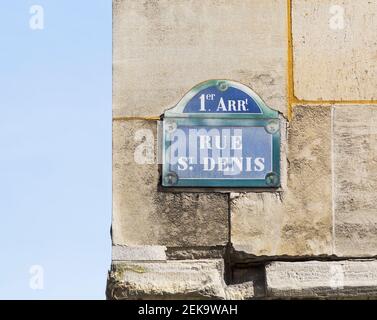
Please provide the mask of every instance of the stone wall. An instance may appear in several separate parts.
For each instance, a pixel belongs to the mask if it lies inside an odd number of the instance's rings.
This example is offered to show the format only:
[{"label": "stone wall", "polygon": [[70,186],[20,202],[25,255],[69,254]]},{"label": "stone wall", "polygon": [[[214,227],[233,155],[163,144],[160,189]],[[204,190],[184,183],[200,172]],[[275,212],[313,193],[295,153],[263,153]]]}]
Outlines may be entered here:
[{"label": "stone wall", "polygon": [[[215,0],[113,0],[113,221],[112,225],[113,263],[108,278],[108,299],[173,298],[228,299],[279,298],[317,298],[376,297],[377,215],[375,201],[377,178],[377,102],[376,82],[377,74],[375,30],[377,26],[377,3],[366,0]],[[194,85],[209,79],[228,79],[240,82],[254,89],[268,106],[279,111],[283,125],[281,148],[282,187],[274,192],[246,190],[182,191],[167,192],[160,187],[157,134],[160,116],[179,101]]]}]

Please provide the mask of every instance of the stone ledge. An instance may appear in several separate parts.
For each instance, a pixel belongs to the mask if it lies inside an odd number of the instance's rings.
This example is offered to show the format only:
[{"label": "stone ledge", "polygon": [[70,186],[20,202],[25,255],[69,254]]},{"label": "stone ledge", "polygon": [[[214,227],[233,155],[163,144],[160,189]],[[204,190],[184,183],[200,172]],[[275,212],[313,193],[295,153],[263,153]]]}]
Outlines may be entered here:
[{"label": "stone ledge", "polygon": [[186,260],[181,261],[151,262],[121,262],[119,263],[113,262],[112,269],[109,274],[108,283],[108,299],[177,299],[182,298],[189,299],[225,299],[225,294],[223,276],[223,260],[198,260],[194,261]]},{"label": "stone ledge", "polygon": [[237,285],[227,286],[224,281],[224,264],[222,259],[216,259],[206,260],[202,260],[174,260],[163,262],[119,262],[113,261],[112,269],[109,273],[107,287],[107,298],[112,299],[215,299],[219,300],[232,299],[251,299],[254,295],[253,281]]},{"label": "stone ledge", "polygon": [[296,298],[300,299],[307,298],[325,298],[329,299],[338,298],[377,298],[377,260],[347,260],[345,261],[319,262],[320,261],[297,262],[272,262],[266,266],[266,276],[267,296],[274,298]]},{"label": "stone ledge", "polygon": [[130,246],[114,245],[112,248],[112,260],[115,261],[163,261],[167,260],[166,253],[166,246],[154,246],[150,245],[142,246]]}]

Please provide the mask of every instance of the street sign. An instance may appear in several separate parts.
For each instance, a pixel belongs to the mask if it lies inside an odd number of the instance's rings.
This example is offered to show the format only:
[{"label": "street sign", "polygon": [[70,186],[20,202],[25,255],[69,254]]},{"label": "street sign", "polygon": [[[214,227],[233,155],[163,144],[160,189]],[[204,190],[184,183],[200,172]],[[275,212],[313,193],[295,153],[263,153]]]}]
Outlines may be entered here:
[{"label": "street sign", "polygon": [[163,143],[162,186],[167,187],[241,187],[276,188],[280,186],[280,123],[277,111],[271,109],[249,88],[239,83],[225,80],[210,80],[195,87],[173,108],[165,112],[163,120]]}]

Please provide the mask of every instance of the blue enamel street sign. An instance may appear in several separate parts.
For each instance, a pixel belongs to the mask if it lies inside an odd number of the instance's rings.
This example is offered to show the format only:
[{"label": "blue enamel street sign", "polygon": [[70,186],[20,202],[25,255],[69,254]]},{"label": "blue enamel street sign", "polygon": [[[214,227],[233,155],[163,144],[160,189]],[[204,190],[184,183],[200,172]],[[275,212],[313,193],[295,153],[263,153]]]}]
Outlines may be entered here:
[{"label": "blue enamel street sign", "polygon": [[278,112],[268,108],[260,98],[249,88],[239,83],[225,80],[210,80],[195,87],[173,108],[165,112],[163,122],[163,156],[162,185],[166,187],[267,187],[276,188],[280,186],[280,125]]}]

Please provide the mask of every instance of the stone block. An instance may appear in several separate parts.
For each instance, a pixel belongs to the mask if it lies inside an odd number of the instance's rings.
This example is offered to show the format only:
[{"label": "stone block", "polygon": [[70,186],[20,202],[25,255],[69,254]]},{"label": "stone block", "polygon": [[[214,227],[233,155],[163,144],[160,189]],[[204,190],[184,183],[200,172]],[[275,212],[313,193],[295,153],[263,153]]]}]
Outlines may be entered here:
[{"label": "stone block", "polygon": [[113,41],[114,45],[113,58],[113,108],[114,116],[157,116],[176,104],[194,85],[209,79],[227,79],[241,82],[255,90],[270,107],[286,113],[287,24],[286,13],[286,0],[233,0],[229,1],[221,0],[186,1],[168,0],[113,0]]},{"label": "stone block", "polygon": [[168,261],[164,263],[149,262],[141,263],[114,263],[109,274],[107,294],[108,299],[200,299],[226,299],[225,286],[223,278],[223,270],[224,268],[222,260],[184,260],[182,261]]},{"label": "stone block", "polygon": [[377,100],[377,93],[375,89],[377,85],[377,66],[375,62],[377,46],[375,31],[377,27],[377,2],[367,0],[344,0],[340,1],[326,0],[292,0],[292,26],[294,70],[294,91],[297,98],[307,100]]},{"label": "stone block", "polygon": [[224,281],[224,264],[222,259],[178,260],[162,262],[117,262],[113,263],[111,271],[109,272],[107,288],[107,299],[200,299],[241,300],[252,299],[254,296],[254,285],[253,281],[246,282],[227,286]]},{"label": "stone block", "polygon": [[333,235],[332,222],[332,111],[330,106],[305,106],[295,106],[293,119],[290,125],[288,143],[288,183],[287,192],[282,197],[285,207],[281,234],[282,240],[281,253],[285,252],[294,255],[306,256],[332,254]]},{"label": "stone block", "polygon": [[360,105],[358,106],[336,106],[334,111],[334,196],[335,214],[334,218],[335,240],[335,254],[343,256],[356,256],[356,257],[377,255],[377,220],[376,197],[377,173],[377,106]]},{"label": "stone block", "polygon": [[266,266],[266,281],[268,297],[283,298],[354,298],[373,298],[377,297],[377,260],[364,261],[366,260],[351,260],[349,261],[333,261],[321,262],[317,261],[299,262],[272,262]]}]

